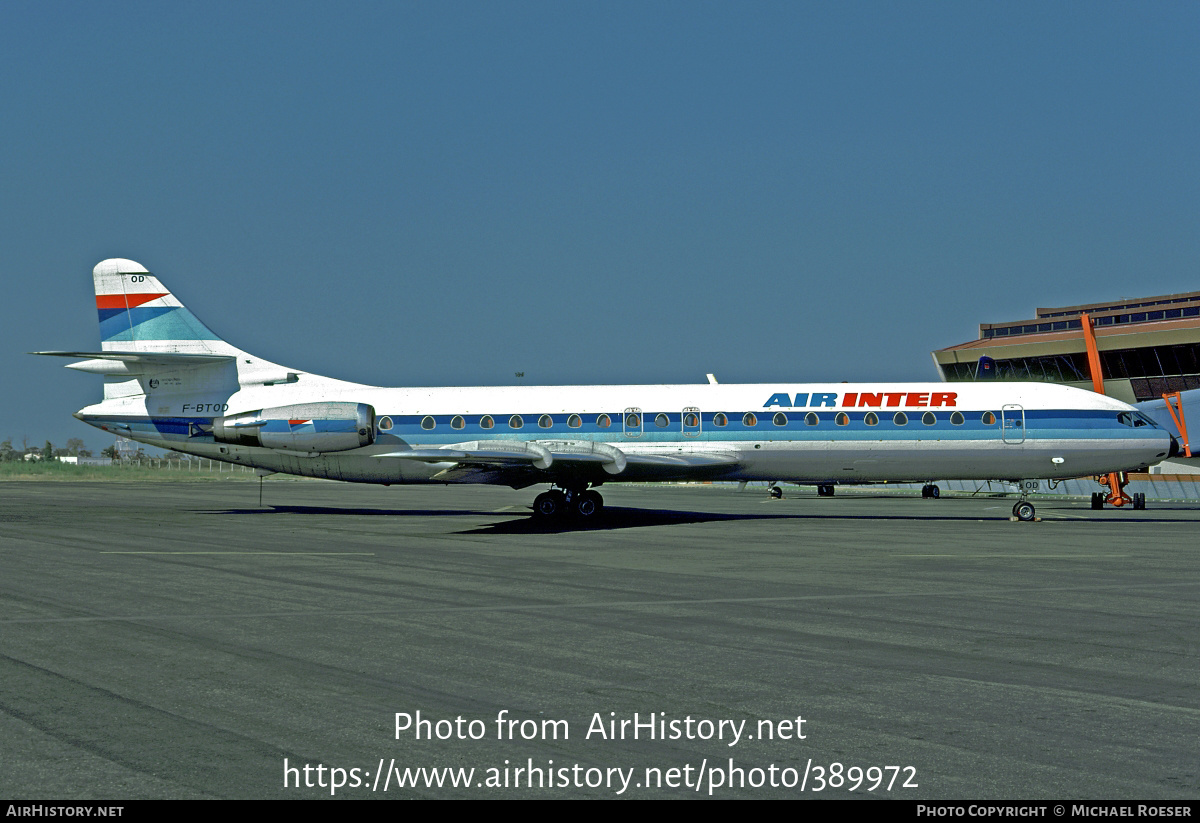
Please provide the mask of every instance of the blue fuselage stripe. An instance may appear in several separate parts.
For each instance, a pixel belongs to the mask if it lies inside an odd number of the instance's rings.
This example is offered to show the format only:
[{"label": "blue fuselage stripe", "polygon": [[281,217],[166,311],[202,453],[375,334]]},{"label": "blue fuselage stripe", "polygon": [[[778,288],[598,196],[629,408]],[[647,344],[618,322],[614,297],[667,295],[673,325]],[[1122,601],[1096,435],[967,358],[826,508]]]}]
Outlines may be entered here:
[{"label": "blue fuselage stripe", "polygon": [[[1088,439],[1099,440],[1151,440],[1162,435],[1162,430],[1150,426],[1134,428],[1118,422],[1110,411],[1026,410],[1023,418],[997,418],[987,425],[981,412],[964,412],[962,424],[951,423],[952,412],[935,412],[936,423],[924,425],[920,413],[909,413],[907,425],[896,425],[891,415],[880,415],[877,425],[866,425],[866,412],[847,412],[848,422],[838,426],[836,411],[815,412],[818,425],[806,425],[804,414],[788,414],[785,425],[776,425],[771,414],[755,412],[758,424],[750,427],[743,422],[743,414],[728,413],[726,426],[714,425],[715,413],[702,413],[700,428],[683,429],[681,413],[665,413],[667,426],[656,426],[657,413],[644,413],[641,428],[623,429],[621,413],[610,413],[611,427],[598,427],[595,413],[582,418],[580,427],[567,426],[568,414],[550,415],[551,427],[538,426],[540,416],[524,415],[522,428],[509,427],[510,415],[378,415],[377,421],[389,420],[392,427],[378,431],[384,443],[390,437],[434,446],[472,440],[506,440],[573,439],[619,442],[791,441],[796,442],[863,441],[942,441],[995,439],[1026,440]],[[202,435],[199,426],[210,427],[213,417],[111,417],[111,422],[151,433],[188,437]],[[315,420],[301,427],[290,427],[287,421],[271,421],[262,431],[343,431],[347,424],[345,420]],[[489,430],[479,426],[485,416],[495,421]],[[430,430],[421,426],[432,417],[435,426]],[[457,417],[463,428],[451,426]]]}]

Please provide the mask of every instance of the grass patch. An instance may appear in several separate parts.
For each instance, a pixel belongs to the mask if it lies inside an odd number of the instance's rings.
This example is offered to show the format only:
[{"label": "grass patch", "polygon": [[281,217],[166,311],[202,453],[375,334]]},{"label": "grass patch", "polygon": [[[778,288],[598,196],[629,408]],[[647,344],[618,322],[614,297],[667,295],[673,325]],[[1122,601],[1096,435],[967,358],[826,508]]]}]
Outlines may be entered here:
[{"label": "grass patch", "polygon": [[143,459],[140,464],[136,461],[101,466],[69,464],[57,462],[30,462],[22,461],[0,462],[0,481],[126,481],[143,480],[166,481],[225,480],[257,480],[257,475],[252,469],[213,461],[203,460],[198,464],[171,460]]}]

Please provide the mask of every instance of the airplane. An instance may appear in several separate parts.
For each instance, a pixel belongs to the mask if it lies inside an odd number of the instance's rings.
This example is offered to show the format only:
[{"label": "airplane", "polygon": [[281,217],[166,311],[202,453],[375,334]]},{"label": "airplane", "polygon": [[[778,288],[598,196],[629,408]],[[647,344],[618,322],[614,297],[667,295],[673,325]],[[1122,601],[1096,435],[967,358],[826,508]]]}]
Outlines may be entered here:
[{"label": "airplane", "polygon": [[[925,482],[937,477],[976,479],[1070,478],[1145,467],[1175,454],[1177,441],[1153,420],[1126,403],[1083,390],[1045,383],[932,383],[730,384],[632,385],[385,388],[333,379],[266,361],[225,342],[208,328],[142,265],[122,258],[99,262],[93,273],[101,336],[101,351],[32,353],[83,359],[66,367],[104,376],[103,401],[75,412],[76,418],[112,434],[175,451],[274,472],[380,485],[485,483],[521,488],[549,484],[533,501],[534,517],[593,519],[602,512],[603,500],[596,488],[606,483],[704,480],[790,482],[818,485],[823,494],[844,483]],[[1012,510],[1019,520],[1035,520],[1034,506],[1023,495]]]},{"label": "airplane", "polygon": [[[1191,416],[1194,421],[1200,417],[1200,389],[1192,389],[1180,392],[1176,407],[1172,409],[1166,397],[1135,403],[1136,408],[1175,437],[1182,447],[1187,444],[1189,438],[1186,428],[1187,410],[1192,409]],[[1193,456],[1189,449],[1187,454],[1172,455],[1175,459],[1187,465],[1197,465],[1200,455]]]}]

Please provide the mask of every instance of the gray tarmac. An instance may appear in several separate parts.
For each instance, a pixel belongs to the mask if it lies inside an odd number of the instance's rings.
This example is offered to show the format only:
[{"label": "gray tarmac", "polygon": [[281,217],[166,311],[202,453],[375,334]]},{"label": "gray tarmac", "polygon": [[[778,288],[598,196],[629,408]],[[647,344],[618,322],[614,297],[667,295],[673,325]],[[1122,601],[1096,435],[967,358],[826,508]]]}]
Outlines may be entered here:
[{"label": "gray tarmac", "polygon": [[[1192,799],[1200,797],[1200,590],[1197,506],[1160,503],[1145,511],[1091,511],[1085,501],[1040,502],[1040,523],[1010,522],[1011,500],[957,497],[932,501],[868,492],[825,498],[789,488],[783,501],[731,487],[604,487],[608,517],[598,528],[541,528],[526,516],[536,489],[371,487],[269,479],[261,508],[256,482],[1,483],[0,497],[0,797],[37,799],[312,798],[335,796],[341,798],[436,797],[881,797],[916,799]],[[468,786],[400,787],[394,769],[475,769]],[[396,729],[396,715],[419,713],[424,738]],[[633,734],[633,716],[669,724]]]}]

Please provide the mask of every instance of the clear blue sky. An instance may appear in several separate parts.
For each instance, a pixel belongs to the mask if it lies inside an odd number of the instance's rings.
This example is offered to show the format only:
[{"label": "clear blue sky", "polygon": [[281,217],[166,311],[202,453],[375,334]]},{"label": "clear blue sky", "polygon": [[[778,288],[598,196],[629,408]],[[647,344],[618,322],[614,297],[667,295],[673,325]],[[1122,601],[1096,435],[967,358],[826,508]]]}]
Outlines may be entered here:
[{"label": "clear blue sky", "polygon": [[0,2],[0,233],[5,301],[0,436],[59,443],[77,435],[97,450],[112,441],[69,415],[100,396],[100,381],[24,351],[99,347],[90,273],[96,261],[117,255],[143,262],[220,335],[257,354],[305,370],[385,385],[509,384],[520,370],[528,383],[693,382],[714,371],[723,382],[936,378],[929,351],[975,337],[978,322],[1027,318],[1035,307],[1200,289],[1200,3],[572,2],[105,3]]}]

